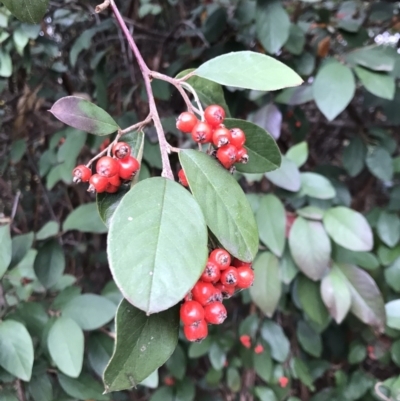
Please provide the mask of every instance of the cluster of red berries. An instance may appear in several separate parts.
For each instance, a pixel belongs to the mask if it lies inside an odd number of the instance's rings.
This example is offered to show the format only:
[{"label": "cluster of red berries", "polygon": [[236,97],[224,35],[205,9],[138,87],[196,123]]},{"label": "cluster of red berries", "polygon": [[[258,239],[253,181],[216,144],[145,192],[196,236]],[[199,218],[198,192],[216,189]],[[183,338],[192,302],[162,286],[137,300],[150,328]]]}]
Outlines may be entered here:
[{"label": "cluster of red berries", "polygon": [[221,301],[225,298],[229,298],[238,290],[249,288],[252,284],[254,280],[254,273],[251,267],[251,263],[243,262],[237,259],[232,259],[228,252],[224,249],[216,248],[210,254],[205,268],[200,278],[191,291],[185,298],[180,310],[180,317],[184,327],[184,333],[188,341],[200,342],[208,335],[208,324],[222,324],[228,315],[225,307]]},{"label": "cluster of red berries", "polygon": [[189,112],[185,112],[181,113],[177,120],[176,127],[183,132],[191,135],[194,141],[201,144],[211,143],[217,148],[216,157],[225,168],[230,169],[235,162],[247,163],[249,158],[247,151],[244,147],[246,139],[245,133],[239,128],[227,129],[223,124],[225,117],[225,111],[220,105],[209,105],[204,112],[204,121],[199,121],[193,113]]},{"label": "cluster of red berries", "polygon": [[84,165],[80,165],[75,168],[72,173],[74,182],[89,182],[89,186],[88,191],[91,192],[103,193],[101,192],[113,193],[117,192],[123,181],[127,180],[131,180],[140,168],[140,165],[137,159],[131,156],[131,148],[126,142],[118,142],[113,146],[112,151],[114,157],[106,156],[100,158],[96,164],[96,174],[93,174],[90,168]]}]

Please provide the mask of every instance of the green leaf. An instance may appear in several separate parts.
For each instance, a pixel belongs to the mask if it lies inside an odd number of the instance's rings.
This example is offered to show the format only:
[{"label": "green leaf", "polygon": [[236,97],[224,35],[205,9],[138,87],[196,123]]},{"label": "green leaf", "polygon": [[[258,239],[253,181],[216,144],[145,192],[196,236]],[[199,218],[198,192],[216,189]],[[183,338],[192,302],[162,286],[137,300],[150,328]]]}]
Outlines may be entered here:
[{"label": "green leaf", "polygon": [[253,260],[258,250],[258,230],[252,210],[246,197],[239,185],[229,172],[224,169],[213,159],[204,153],[193,150],[184,150],[178,154],[194,197],[202,209],[207,225],[225,249],[235,257],[243,261],[249,262]]},{"label": "green leaf", "polygon": [[299,272],[298,268],[297,268],[289,250],[288,246],[286,246],[284,253],[280,261],[279,267],[280,271],[281,280],[284,284],[289,285],[293,280]]},{"label": "green leaf", "polygon": [[13,267],[23,260],[26,255],[31,247],[33,243],[34,238],[34,234],[31,232],[26,234],[15,236],[12,239],[12,253],[11,262],[9,267]]},{"label": "green leaf", "polygon": [[58,119],[64,123],[79,130],[102,136],[108,135],[118,130],[119,126],[109,114],[96,105],[82,98],[74,96],[68,96],[60,99],[55,103],[49,111]]},{"label": "green leaf", "polygon": [[215,370],[221,370],[224,366],[226,362],[226,357],[227,359],[226,353],[224,350],[217,342],[213,342],[210,348],[209,352],[209,356],[210,362],[212,366]]},{"label": "green leaf", "polygon": [[313,385],[313,380],[310,374],[309,370],[305,364],[301,359],[297,358],[293,358],[290,362],[291,362],[290,366],[294,377],[298,379],[304,384],[312,391],[316,390],[315,389]]},{"label": "green leaf", "polygon": [[285,362],[289,355],[290,349],[290,345],[289,341],[280,326],[271,320],[266,320],[263,324],[261,328],[261,335],[264,340],[269,344],[272,358],[279,362]]},{"label": "green leaf", "polygon": [[29,382],[31,378],[34,356],[34,352],[32,340],[26,328],[19,322],[11,320],[7,320],[0,323],[0,366],[13,375],[22,380]]},{"label": "green leaf", "polygon": [[375,71],[392,71],[395,65],[395,61],[396,55],[394,51],[388,46],[379,46],[374,45],[370,46],[366,46],[349,53],[346,56],[347,61],[354,63]]},{"label": "green leaf", "polygon": [[310,278],[315,281],[320,279],[324,276],[328,269],[330,264],[331,246],[330,241],[321,223],[317,221],[311,221],[307,220],[302,217],[298,217],[292,226],[289,235],[289,247],[294,260],[302,272]]},{"label": "green leaf", "polygon": [[387,325],[391,328],[398,330],[400,330],[400,300],[389,301],[385,306],[385,307],[387,318]]},{"label": "green leaf", "polygon": [[392,248],[399,242],[400,238],[400,219],[396,214],[383,211],[380,214],[377,224],[377,232],[381,240],[388,246]]},{"label": "green leaf", "polygon": [[321,220],[323,219],[324,211],[321,209],[317,207],[313,206],[306,206],[306,207],[299,209],[295,210],[298,215],[311,220]]},{"label": "green leaf", "polygon": [[94,330],[103,326],[115,317],[116,308],[117,309],[115,304],[104,297],[94,294],[84,294],[73,298],[61,308],[62,316],[71,318],[84,330]]},{"label": "green leaf", "polygon": [[87,345],[88,360],[90,365],[95,372],[98,376],[102,377],[105,369],[108,363],[111,358],[113,352],[114,342],[110,337],[101,333],[95,332],[90,335],[88,340]]},{"label": "green leaf", "polygon": [[262,252],[257,257],[254,263],[255,276],[256,278],[253,285],[250,289],[250,294],[253,301],[268,317],[272,317],[278,304],[281,294],[281,286],[279,268],[279,262],[275,255],[268,252]]},{"label": "green leaf", "polygon": [[352,99],[354,95],[356,87],[354,77],[350,68],[335,61],[331,61],[331,62],[324,64],[319,70],[313,83],[313,90],[314,98],[318,107],[328,120],[331,121],[334,119],[345,109]]},{"label": "green leaf", "polygon": [[321,282],[321,292],[322,298],[331,315],[339,325],[343,321],[350,309],[352,301],[351,300],[351,293],[347,283],[347,280],[339,268],[334,263],[329,273]]},{"label": "green leaf", "polygon": [[367,154],[367,148],[364,143],[362,139],[358,136],[354,136],[350,141],[349,145],[344,149],[343,154],[343,165],[351,177],[355,177],[363,170],[365,163],[365,158]]},{"label": "green leaf", "polygon": [[48,335],[47,344],[50,355],[59,370],[69,376],[75,378],[79,376],[81,372],[83,362],[84,346],[84,336],[80,327],[71,319],[67,317],[59,317],[51,327]]},{"label": "green leaf", "polygon": [[30,381],[28,386],[29,392],[32,396],[35,401],[53,401],[53,389],[52,384],[47,374],[43,374],[36,376],[32,377],[31,381]]},{"label": "green leaf", "polygon": [[256,17],[256,31],[257,37],[263,46],[269,53],[273,54],[277,53],[289,38],[290,26],[290,20],[286,11],[282,6],[281,1],[271,0],[257,0]]},{"label": "green leaf", "polygon": [[142,386],[144,386],[150,388],[155,389],[159,387],[159,376],[158,369],[157,369],[152,373],[144,380],[139,384]]},{"label": "green leaf", "polygon": [[[6,78],[11,77],[13,70],[13,66],[12,59],[9,53],[3,52],[5,51],[0,50],[0,77],[2,77]],[[8,0],[11,1],[13,0]]]},{"label": "green leaf", "polygon": [[385,148],[381,147],[376,147],[369,151],[366,159],[366,163],[368,168],[373,175],[379,179],[385,181],[391,181],[393,177],[393,164],[391,156],[389,152]]},{"label": "green leaf", "polygon": [[295,24],[291,24],[290,27],[289,33],[289,37],[286,43],[285,44],[285,49],[289,51],[291,53],[295,55],[301,55],[303,51],[305,43],[305,36],[304,32],[299,26]]},{"label": "green leaf", "polygon": [[66,376],[62,374],[58,374],[58,380],[61,387],[69,396],[82,400],[90,400],[105,401],[109,400],[109,396],[105,395],[102,395],[103,390],[101,384],[95,380],[90,375],[85,373],[81,375],[76,379]]},{"label": "green leaf", "polygon": [[230,390],[235,393],[239,391],[241,388],[241,377],[238,370],[236,368],[230,367],[227,371],[227,384]]},{"label": "green leaf", "polygon": [[8,8],[11,13],[21,21],[32,24],[40,23],[46,12],[50,0],[2,0],[2,3]]},{"label": "green leaf", "polygon": [[299,168],[307,161],[309,153],[308,144],[307,142],[303,141],[291,147],[287,152],[285,156],[290,160],[294,162],[298,168]]},{"label": "green leaf", "polygon": [[194,359],[207,354],[208,353],[212,343],[211,337],[209,336],[201,342],[199,343],[194,343],[190,344],[188,353],[188,357]]},{"label": "green leaf", "polygon": [[106,392],[117,391],[131,388],[135,386],[143,380],[156,369],[166,362],[172,354],[176,347],[178,341],[179,321],[179,315],[178,308],[174,308],[160,313],[148,316],[143,312],[129,304],[126,300],[123,300],[118,309],[116,319],[116,343],[114,353],[111,360],[104,373],[104,381]]},{"label": "green leaf", "polygon": [[319,284],[310,280],[306,276],[300,275],[297,280],[297,291],[298,299],[302,308],[307,316],[315,323],[322,327],[326,325],[329,320],[328,312],[321,298]]},{"label": "green leaf", "polygon": [[228,129],[235,128],[240,128],[246,133],[246,140],[245,147],[249,156],[249,160],[247,164],[243,164],[239,163],[235,164],[236,169],[241,172],[248,173],[263,173],[275,170],[279,168],[281,164],[281,155],[278,147],[275,141],[269,133],[262,128],[255,124],[250,122],[238,119],[227,119],[224,120],[224,124]]},{"label": "green leaf", "polygon": [[112,219],[108,239],[108,254],[110,266],[115,281],[125,298],[134,305],[149,314],[165,310],[179,302],[194,285],[203,271],[207,258],[207,229],[201,209],[187,190],[175,182],[160,177],[147,179],[138,183],[126,194],[117,208]]},{"label": "green leaf", "polygon": [[278,399],[272,389],[268,388],[269,387],[256,386],[254,389],[254,391],[260,401],[277,401]]},{"label": "green leaf", "polygon": [[[220,85],[214,82],[207,79],[196,76],[193,76],[185,81],[194,88],[202,104],[206,106],[217,104],[224,108],[227,116],[230,116],[229,109],[226,103],[224,94],[223,89]],[[194,69],[188,69],[179,73],[175,78],[181,78],[190,73],[194,71]]]},{"label": "green leaf", "polygon": [[301,190],[299,196],[303,196],[306,195],[314,198],[321,199],[330,199],[334,198],[336,194],[336,190],[328,179],[321,175],[314,173],[309,172],[300,174],[301,180]]},{"label": "green leaf", "polygon": [[184,380],[186,372],[187,363],[186,359],[186,355],[184,351],[181,346],[178,345],[173,353],[166,363],[166,366],[169,371],[172,375],[174,377],[179,380]]},{"label": "green leaf", "polygon": [[253,353],[253,361],[254,369],[259,377],[267,383],[271,381],[272,372],[273,368],[273,363],[270,352],[269,347],[266,347],[263,353],[259,354]]},{"label": "green leaf", "polygon": [[373,246],[373,238],[372,231],[365,217],[359,213],[346,207],[339,206],[327,210],[324,215],[323,222],[326,230],[331,238],[338,244],[348,249],[355,251],[370,251]]},{"label": "green leaf", "polygon": [[[271,91],[299,85],[303,82],[298,74],[281,62],[271,57],[258,53],[250,51],[240,51],[225,54],[211,59],[203,64],[195,70],[195,75],[205,78],[218,83],[222,85],[264,91]],[[220,71],[224,71],[223,75]]]},{"label": "green leaf", "polygon": [[314,100],[313,90],[311,85],[304,84],[298,87],[283,89],[274,99],[276,103],[291,105],[300,105]]},{"label": "green leaf", "polygon": [[44,326],[45,326],[49,318],[47,313],[45,309],[42,304],[30,301],[28,302],[20,302],[13,314],[8,315],[8,318],[19,321],[23,323],[33,337],[40,338],[42,334]]},{"label": "green leaf", "polygon": [[394,291],[399,292],[400,292],[400,258],[397,258],[389,267],[385,269],[384,273],[386,281],[386,282]]},{"label": "green leaf", "polygon": [[283,156],[280,168],[274,171],[266,173],[265,175],[267,179],[277,186],[284,189],[288,191],[295,192],[299,191],[301,187],[301,182],[300,173],[296,164],[285,156]]},{"label": "green leaf", "polygon": [[356,340],[351,343],[349,347],[348,362],[351,364],[355,364],[357,365],[363,362],[367,356],[367,351],[365,345],[360,341]]},{"label": "green leaf", "polygon": [[50,221],[44,225],[36,234],[36,240],[44,240],[54,236],[57,235],[57,234],[59,230],[59,226],[58,222],[54,221]]},{"label": "green leaf", "polygon": [[0,227],[0,278],[3,276],[7,269],[10,264],[12,256],[12,243],[10,233],[10,225],[5,225]]},{"label": "green leaf", "polygon": [[311,328],[309,324],[308,324],[302,320],[298,322],[296,334],[300,344],[303,349],[309,354],[317,358],[321,356],[322,350],[322,341],[320,335]]},{"label": "green leaf", "polygon": [[95,233],[102,234],[107,232],[107,228],[101,219],[98,212],[97,207],[95,202],[79,206],[69,214],[63,224],[63,231],[77,230],[82,232]]},{"label": "green leaf", "polygon": [[64,271],[65,267],[65,259],[63,250],[58,241],[54,239],[44,244],[38,251],[34,264],[34,270],[37,277],[43,286],[47,289],[55,285],[61,277]]},{"label": "green leaf", "polygon": [[386,319],[383,299],[378,287],[370,275],[363,270],[355,266],[347,264],[339,264],[337,265],[347,280],[348,289],[350,289],[352,302],[351,308],[351,312],[357,316],[361,321],[374,327],[381,331],[384,330],[385,319]]},{"label": "green leaf", "polygon": [[367,90],[371,93],[379,97],[390,100],[394,98],[396,86],[394,77],[384,73],[374,72],[362,67],[355,67],[355,72],[358,77],[365,88]]},{"label": "green leaf", "polygon": [[261,199],[259,208],[256,215],[256,219],[259,231],[259,235],[261,240],[276,256],[281,257],[285,246],[285,236],[286,218],[285,209],[281,201],[275,196],[270,194],[265,196]]}]

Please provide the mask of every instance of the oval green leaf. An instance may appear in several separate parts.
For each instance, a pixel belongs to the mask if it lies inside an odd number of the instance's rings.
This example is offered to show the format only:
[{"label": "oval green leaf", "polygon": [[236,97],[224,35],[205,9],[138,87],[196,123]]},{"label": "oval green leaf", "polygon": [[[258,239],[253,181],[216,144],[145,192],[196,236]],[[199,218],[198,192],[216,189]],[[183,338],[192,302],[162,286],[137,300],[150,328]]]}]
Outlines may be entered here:
[{"label": "oval green leaf", "polygon": [[125,390],[134,387],[149,376],[153,371],[165,363],[175,350],[178,341],[179,327],[179,311],[177,307],[149,316],[131,305],[124,299],[118,309],[116,317],[116,341],[113,355],[104,373],[104,382],[106,392]]},{"label": "oval green leaf", "polygon": [[118,130],[119,126],[109,114],[96,105],[82,98],[74,96],[67,96],[58,100],[49,111],[58,119],[64,123],[74,128],[100,136],[108,135]]},{"label": "oval green leaf", "polygon": [[365,89],[376,96],[389,100],[393,100],[395,93],[396,85],[395,78],[385,73],[379,72],[373,72],[365,68],[361,67],[355,67],[354,71],[358,77],[365,88]]},{"label": "oval green leaf", "polygon": [[63,230],[66,231],[75,230],[83,232],[94,233],[102,234],[107,232],[107,228],[101,219],[99,215],[97,207],[95,202],[79,206],[69,214],[63,224]]},{"label": "oval green leaf", "polygon": [[82,400],[87,400],[106,401],[110,399],[108,395],[102,395],[103,390],[101,384],[97,381],[90,375],[86,373],[83,373],[76,379],[66,376],[62,374],[58,374],[58,380],[60,385],[64,392],[75,399]]},{"label": "oval green leaf", "polygon": [[271,57],[258,53],[250,51],[240,51],[238,52],[233,52],[216,57],[206,62],[194,71],[195,75],[205,78],[218,83],[222,85],[264,91],[269,91],[278,90],[287,87],[299,86],[303,81],[298,74],[281,62]]},{"label": "oval green leaf", "polygon": [[341,113],[347,106],[353,98],[356,88],[354,76],[350,68],[336,61],[332,61],[323,65],[318,72],[313,83],[313,90],[314,98],[318,107],[328,120],[331,121]]},{"label": "oval green leaf", "polygon": [[61,308],[62,316],[68,317],[72,319],[84,330],[94,330],[103,326],[114,318],[116,310],[116,305],[106,298],[95,294],[85,294],[73,298],[65,305]]},{"label": "oval green leaf", "polygon": [[277,186],[291,192],[296,192],[300,190],[301,184],[300,173],[298,168],[294,162],[283,156],[281,166],[277,170],[266,173],[265,175],[267,179]]},{"label": "oval green leaf", "polygon": [[299,195],[302,196],[306,195],[314,198],[321,199],[332,199],[336,194],[336,190],[328,179],[321,175],[314,173],[309,172],[300,174],[301,182],[301,190]]},{"label": "oval green leaf", "polygon": [[373,236],[372,231],[365,217],[359,213],[346,207],[339,206],[326,211],[324,215],[323,222],[326,230],[331,238],[338,244],[347,249],[355,251],[370,251],[373,246]]},{"label": "oval green leaf", "polygon": [[156,313],[169,308],[179,302],[194,285],[204,269],[207,258],[207,229],[201,209],[187,190],[175,182],[161,178],[149,178],[135,185],[122,200],[112,218],[108,238],[108,253],[110,268],[116,283],[127,300],[138,308],[148,313]]},{"label": "oval green leaf", "polygon": [[10,264],[12,255],[12,243],[10,233],[10,225],[5,225],[0,227],[0,278],[3,276],[7,269]]},{"label": "oval green leaf", "polygon": [[7,320],[0,323],[0,366],[13,375],[22,380],[29,382],[31,378],[34,355],[34,352],[32,340],[25,326],[16,321],[11,320]]},{"label": "oval green leaf", "polygon": [[331,251],[331,244],[322,224],[318,221],[311,221],[307,220],[302,217],[298,217],[295,221],[291,228],[289,236],[289,242],[290,250],[294,260],[301,271],[310,278],[315,281],[321,279],[325,274],[329,268]]},{"label": "oval green leaf", "polygon": [[204,153],[193,150],[184,150],[179,153],[180,161],[187,177],[192,194],[202,209],[207,225],[225,249],[238,259],[248,262],[252,261],[257,253],[259,240],[257,225],[252,210],[246,197],[238,183],[229,172],[220,166],[218,162]]},{"label": "oval green leaf", "polygon": [[400,330],[400,300],[389,301],[385,306],[385,309],[387,317],[387,325],[391,328],[398,330]]},{"label": "oval green leaf", "polygon": [[2,2],[16,18],[23,22],[26,22],[32,24],[40,23],[46,12],[50,0],[2,0]]},{"label": "oval green leaf", "polygon": [[240,128],[246,133],[246,142],[244,147],[247,149],[249,157],[249,162],[245,164],[236,163],[235,166],[238,171],[246,173],[266,173],[278,169],[281,164],[281,155],[278,147],[272,136],[262,128],[255,124],[244,120],[226,118],[224,124],[228,129],[235,128]]},{"label": "oval green leaf", "polygon": [[59,223],[55,221],[50,221],[47,223],[35,234],[36,240],[44,240],[54,236],[58,234],[59,228]]}]

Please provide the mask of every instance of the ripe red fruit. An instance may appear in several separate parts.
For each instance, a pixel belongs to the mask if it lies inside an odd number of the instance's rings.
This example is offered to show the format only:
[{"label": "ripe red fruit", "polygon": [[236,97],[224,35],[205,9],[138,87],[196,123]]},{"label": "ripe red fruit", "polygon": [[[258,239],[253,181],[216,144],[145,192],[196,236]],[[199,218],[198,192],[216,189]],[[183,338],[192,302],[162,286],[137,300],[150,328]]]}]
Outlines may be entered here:
[{"label": "ripe red fruit", "polygon": [[230,130],[231,134],[231,144],[235,146],[237,148],[241,148],[244,144],[246,140],[246,137],[244,131],[239,128],[233,128]]},{"label": "ripe red fruit", "polygon": [[204,319],[204,309],[202,305],[198,302],[196,301],[187,301],[182,304],[180,310],[180,318],[184,325],[191,325],[196,323]]},{"label": "ripe red fruit", "polygon": [[231,286],[226,286],[220,282],[215,285],[215,286],[221,293],[223,298],[227,299],[234,295],[235,291],[235,287]]},{"label": "ripe red fruit", "polygon": [[214,146],[218,147],[218,148],[229,143],[230,143],[231,138],[231,134],[229,130],[227,128],[223,127],[219,127],[214,130],[212,140]]},{"label": "ripe red fruit", "polygon": [[118,191],[119,187],[120,186],[115,186],[109,183],[105,191],[105,192],[110,193],[116,193]]},{"label": "ripe red fruit", "polygon": [[246,149],[243,147],[241,147],[237,149],[237,155],[236,162],[241,162],[239,163],[247,164],[249,159],[248,153]]},{"label": "ripe red fruit", "polygon": [[98,174],[95,174],[90,177],[89,183],[90,183],[88,190],[90,192],[94,192],[101,193],[105,191],[109,184],[108,179],[107,177],[102,176]]},{"label": "ripe red fruit", "polygon": [[220,302],[212,302],[204,308],[205,318],[206,322],[212,324],[219,324],[223,323],[227,316],[227,312],[225,306]]},{"label": "ripe red fruit", "polygon": [[166,377],[165,377],[163,381],[166,386],[173,386],[175,383],[175,379],[173,377],[169,376],[168,376]]},{"label": "ripe red fruit", "polygon": [[246,266],[251,268],[252,267],[252,263],[240,261],[239,259],[235,258],[234,257],[232,264],[235,268],[236,267]]},{"label": "ripe red fruit", "polygon": [[189,186],[186,176],[183,170],[184,169],[180,169],[178,173],[179,182],[184,186],[187,187]]},{"label": "ripe red fruit", "polygon": [[192,325],[185,325],[184,328],[184,334],[188,341],[195,342],[200,342],[205,338],[207,337],[208,333],[208,328],[207,324],[205,320],[201,320],[197,323]]},{"label": "ripe red fruit", "polygon": [[192,295],[194,300],[198,302],[203,306],[211,302],[213,302],[214,298],[214,287],[211,283],[207,283],[202,281],[198,281],[195,285],[192,290]]},{"label": "ripe red fruit", "polygon": [[115,176],[108,178],[108,182],[113,186],[119,187],[121,184],[121,180],[119,175],[115,175]]},{"label": "ripe red fruit", "polygon": [[221,147],[217,150],[217,152],[216,156],[223,166],[228,169],[235,163],[237,156],[237,149],[234,145],[230,144],[228,144]]},{"label": "ripe red fruit", "polygon": [[249,335],[244,335],[240,336],[240,341],[244,347],[249,348],[251,347],[251,339]]},{"label": "ripe red fruit", "polygon": [[203,144],[208,143],[212,141],[212,130],[210,126],[210,125],[205,122],[198,122],[193,129],[191,134],[194,141]]},{"label": "ripe red fruit", "polygon": [[209,256],[209,260],[210,262],[214,262],[220,269],[220,270],[224,270],[225,269],[231,265],[231,257],[227,251],[218,247],[211,252]]},{"label": "ripe red fruit", "polygon": [[140,165],[136,158],[132,156],[128,156],[126,157],[118,160],[119,166],[119,175],[121,179],[127,180],[131,179],[140,168]]},{"label": "ripe red fruit", "polygon": [[225,111],[221,106],[217,105],[210,105],[205,109],[204,113],[204,117],[207,122],[213,127],[217,127],[219,125],[224,122],[225,116]]},{"label": "ripe red fruit", "polygon": [[99,159],[96,165],[96,170],[99,175],[106,177],[111,177],[119,173],[119,167],[120,167],[116,159],[112,159],[114,158],[108,156],[104,156]]},{"label": "ripe red fruit", "polygon": [[289,379],[287,377],[283,376],[278,379],[279,384],[281,388],[285,388],[287,385],[289,381]]},{"label": "ripe red fruit", "polygon": [[246,266],[242,266],[237,268],[236,267],[237,277],[237,282],[236,284],[237,288],[244,289],[248,288],[253,284],[254,280],[254,272],[250,267]]},{"label": "ripe red fruit", "polygon": [[179,115],[179,116],[176,123],[176,128],[185,133],[191,133],[196,124],[199,122],[197,118],[193,113],[189,112],[184,112]]},{"label": "ripe red fruit", "polygon": [[92,174],[90,169],[84,165],[80,165],[76,167],[75,168],[72,173],[73,177],[73,182],[77,183],[82,182],[88,182]]},{"label": "ripe red fruit", "polygon": [[119,159],[122,159],[131,154],[131,146],[124,142],[118,142],[113,146],[112,151],[114,156]]},{"label": "ripe red fruit", "polygon": [[219,301],[217,302],[222,302],[224,297],[223,296],[221,290],[215,285],[214,284],[213,294],[213,298],[212,296],[213,302]]},{"label": "ripe red fruit", "polygon": [[220,269],[218,265],[211,261],[208,261],[206,266],[204,272],[202,273],[201,280],[205,282],[216,283],[220,278],[221,272],[220,274]]},{"label": "ripe red fruit", "polygon": [[221,283],[227,286],[236,286],[238,278],[237,268],[230,266],[221,273],[221,277],[220,279]]},{"label": "ripe red fruit", "polygon": [[259,344],[254,348],[254,352],[257,354],[259,354],[263,353],[264,349],[263,345]]}]

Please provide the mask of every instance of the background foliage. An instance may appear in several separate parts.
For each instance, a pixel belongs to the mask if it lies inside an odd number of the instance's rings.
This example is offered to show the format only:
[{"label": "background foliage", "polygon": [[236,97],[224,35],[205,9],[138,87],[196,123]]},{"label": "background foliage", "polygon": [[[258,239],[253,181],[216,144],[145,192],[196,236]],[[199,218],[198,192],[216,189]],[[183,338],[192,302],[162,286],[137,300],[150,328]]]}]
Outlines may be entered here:
[{"label": "background foliage", "polygon": [[[217,74],[221,86],[190,83],[199,89],[201,101],[224,104],[232,117],[251,120],[272,134],[284,156],[280,169],[264,174],[235,173],[235,177],[246,192],[256,218],[261,242],[254,266],[258,277],[253,287],[228,301],[229,319],[200,344],[187,344],[181,336],[174,352],[177,339],[160,332],[160,340],[168,344],[173,354],[165,365],[151,375],[135,390],[103,395],[102,375],[113,349],[115,311],[122,297],[111,278],[105,253],[107,228],[99,216],[95,199],[80,186],[72,186],[71,168],[97,153],[107,136],[97,137],[61,125],[46,111],[61,97],[75,94],[88,98],[109,112],[124,127],[147,116],[146,97],[138,69],[110,14],[94,15],[95,2],[51,1],[44,19],[36,25],[18,21],[4,7],[0,7],[0,172],[0,270],[1,278],[0,371],[0,398],[7,401],[128,400],[309,400],[349,400],[397,399],[400,393],[400,380],[397,375],[400,364],[400,186],[400,105],[399,6],[398,2],[233,0],[194,2],[142,1],[123,2],[122,11],[150,68],[174,76],[219,55],[246,49],[275,56],[303,77],[304,85],[271,93],[231,88],[228,74]],[[175,118],[185,107],[178,94],[164,82],[154,80],[153,87],[170,144],[187,148],[186,139],[175,129]],[[161,162],[154,130],[148,129],[145,134],[141,179],[160,174]],[[238,339],[245,334],[251,337],[251,349],[244,347]],[[159,328],[166,316],[154,315],[154,325]],[[380,398],[373,386],[384,381]],[[263,344],[264,352],[256,355],[254,345]],[[130,342],[126,347],[133,359],[136,351]],[[289,385],[282,387],[281,377],[288,377]],[[179,167],[178,158],[171,158],[175,168]],[[128,314],[129,305],[119,311]]]}]

